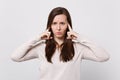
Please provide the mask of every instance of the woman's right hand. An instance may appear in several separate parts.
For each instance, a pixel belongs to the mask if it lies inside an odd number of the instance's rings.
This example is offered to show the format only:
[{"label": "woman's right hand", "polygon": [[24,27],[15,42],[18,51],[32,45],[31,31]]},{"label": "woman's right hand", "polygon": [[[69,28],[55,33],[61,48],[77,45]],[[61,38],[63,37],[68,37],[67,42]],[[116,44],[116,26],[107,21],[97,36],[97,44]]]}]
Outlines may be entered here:
[{"label": "woman's right hand", "polygon": [[49,27],[46,31],[41,34],[40,38],[43,40],[53,39],[52,38],[51,36],[50,38],[51,32],[48,30],[50,29]]}]

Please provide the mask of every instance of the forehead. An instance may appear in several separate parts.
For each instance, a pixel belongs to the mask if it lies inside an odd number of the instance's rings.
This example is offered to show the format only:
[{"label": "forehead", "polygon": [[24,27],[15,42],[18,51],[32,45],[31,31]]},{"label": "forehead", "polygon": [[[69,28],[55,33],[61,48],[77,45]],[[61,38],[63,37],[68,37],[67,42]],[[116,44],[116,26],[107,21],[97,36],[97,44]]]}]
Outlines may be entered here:
[{"label": "forehead", "polygon": [[58,21],[67,21],[67,19],[66,15],[62,14],[58,15],[56,15],[53,20],[53,22]]}]

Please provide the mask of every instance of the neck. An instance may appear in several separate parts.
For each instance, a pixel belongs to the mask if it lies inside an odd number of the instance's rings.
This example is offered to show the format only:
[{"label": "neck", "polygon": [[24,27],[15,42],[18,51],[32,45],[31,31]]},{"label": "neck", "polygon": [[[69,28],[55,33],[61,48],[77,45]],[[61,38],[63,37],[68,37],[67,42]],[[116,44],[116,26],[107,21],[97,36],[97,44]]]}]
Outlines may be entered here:
[{"label": "neck", "polygon": [[64,38],[54,38],[55,40],[58,44],[59,45],[60,45],[64,42]]}]

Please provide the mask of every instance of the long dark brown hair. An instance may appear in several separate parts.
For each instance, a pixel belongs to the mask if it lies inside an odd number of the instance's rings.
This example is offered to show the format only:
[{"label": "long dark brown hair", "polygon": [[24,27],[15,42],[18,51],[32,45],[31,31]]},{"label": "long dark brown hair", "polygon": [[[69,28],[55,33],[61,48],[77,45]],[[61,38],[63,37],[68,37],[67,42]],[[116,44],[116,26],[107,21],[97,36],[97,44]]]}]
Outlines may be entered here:
[{"label": "long dark brown hair", "polygon": [[[61,61],[66,62],[72,60],[74,56],[74,50],[73,43],[71,39],[70,39],[65,38],[67,37],[67,31],[69,31],[67,28],[64,41],[62,45],[60,46],[62,46],[61,49],[60,58],[59,56],[60,60]],[[54,36],[54,35],[51,29],[51,25],[53,21],[53,19],[54,19],[56,15],[64,14],[67,18],[67,20],[71,27],[72,28],[71,16],[70,15],[67,9],[62,7],[57,7],[53,9],[50,13],[48,17],[47,28],[46,29],[50,28],[50,30],[49,30],[51,33],[51,37],[55,37]],[[52,63],[51,59],[54,54],[54,53],[56,49],[56,43],[57,43],[54,39],[54,38],[51,39],[47,40],[46,41],[46,45],[45,49],[46,55],[45,55],[47,59],[48,62]]]}]

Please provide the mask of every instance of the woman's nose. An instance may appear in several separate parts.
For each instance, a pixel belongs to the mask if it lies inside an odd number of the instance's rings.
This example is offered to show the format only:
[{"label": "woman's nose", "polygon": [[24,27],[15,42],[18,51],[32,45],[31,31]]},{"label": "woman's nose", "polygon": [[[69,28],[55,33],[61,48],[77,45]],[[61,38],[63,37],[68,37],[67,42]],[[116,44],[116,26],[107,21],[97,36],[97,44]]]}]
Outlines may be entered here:
[{"label": "woman's nose", "polygon": [[57,28],[59,31],[61,29],[60,25],[58,25]]}]

